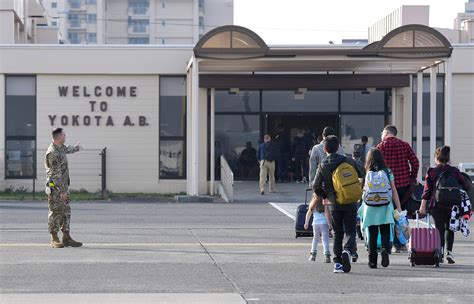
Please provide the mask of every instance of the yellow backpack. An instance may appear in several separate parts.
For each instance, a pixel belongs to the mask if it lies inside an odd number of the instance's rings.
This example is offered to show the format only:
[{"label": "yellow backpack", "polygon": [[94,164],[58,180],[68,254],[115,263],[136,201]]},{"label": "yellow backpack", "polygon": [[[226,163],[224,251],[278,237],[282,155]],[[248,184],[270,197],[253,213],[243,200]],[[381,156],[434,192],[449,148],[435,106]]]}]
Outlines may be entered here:
[{"label": "yellow backpack", "polygon": [[336,169],[333,173],[332,178],[333,185],[336,196],[336,203],[341,205],[348,204],[352,204],[356,203],[361,199],[362,195],[362,190],[356,169],[351,165],[349,163],[343,162]]}]

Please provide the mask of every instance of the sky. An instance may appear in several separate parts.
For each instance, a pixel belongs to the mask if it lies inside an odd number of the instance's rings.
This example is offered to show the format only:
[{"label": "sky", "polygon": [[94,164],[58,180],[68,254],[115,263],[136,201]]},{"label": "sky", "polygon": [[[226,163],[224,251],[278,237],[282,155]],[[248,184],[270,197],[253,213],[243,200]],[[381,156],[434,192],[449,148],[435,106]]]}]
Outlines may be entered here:
[{"label": "sky", "polygon": [[459,12],[464,12],[464,5],[468,0],[342,0],[234,0],[234,24],[246,27],[254,31],[268,44],[328,44],[329,40],[337,44],[341,43],[341,39],[367,38],[368,27],[402,5],[430,5],[430,27],[453,28],[454,20]]}]

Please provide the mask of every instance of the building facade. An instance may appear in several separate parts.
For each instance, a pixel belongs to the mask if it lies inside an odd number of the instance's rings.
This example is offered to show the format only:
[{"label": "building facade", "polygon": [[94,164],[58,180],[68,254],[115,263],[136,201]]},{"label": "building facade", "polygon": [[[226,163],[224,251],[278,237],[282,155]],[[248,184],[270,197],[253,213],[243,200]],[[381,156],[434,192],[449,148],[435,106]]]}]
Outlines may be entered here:
[{"label": "building facade", "polygon": [[452,164],[474,163],[473,107],[474,85],[474,47],[470,45],[451,45],[438,31],[421,25],[400,27],[389,33],[379,42],[364,46],[269,47],[256,33],[242,27],[226,26],[215,29],[204,35],[194,48],[159,45],[128,46],[98,45],[0,45],[0,115],[5,121],[0,137],[0,189],[42,189],[45,182],[43,160],[54,127],[65,127],[69,145],[80,141],[85,151],[69,156],[73,190],[97,191],[101,186],[101,164],[99,155],[106,148],[106,162],[107,190],[114,192],[149,192],[172,193],[185,192],[191,195],[216,193],[223,156],[236,178],[253,178],[251,167],[246,176],[239,158],[248,141],[256,148],[265,133],[275,135],[280,124],[292,139],[298,129],[308,129],[311,133],[320,134],[324,126],[330,125],[336,129],[346,153],[351,153],[354,145],[365,135],[374,146],[380,141],[380,132],[387,123],[394,123],[398,128],[400,137],[413,145],[425,171],[433,163],[432,156],[435,147],[444,144],[452,145]]},{"label": "building facade", "polygon": [[45,17],[45,11],[39,0],[2,0],[0,3],[0,44],[38,44],[42,43],[47,44],[53,44],[58,43],[58,29],[48,26],[47,20]]},{"label": "building facade", "polygon": [[211,29],[222,25],[233,24],[233,0],[107,0],[57,0],[57,5],[62,2],[64,6],[63,13],[59,15],[59,22],[61,30],[68,43],[75,44],[173,44],[177,45],[188,44],[195,44],[203,34]]}]

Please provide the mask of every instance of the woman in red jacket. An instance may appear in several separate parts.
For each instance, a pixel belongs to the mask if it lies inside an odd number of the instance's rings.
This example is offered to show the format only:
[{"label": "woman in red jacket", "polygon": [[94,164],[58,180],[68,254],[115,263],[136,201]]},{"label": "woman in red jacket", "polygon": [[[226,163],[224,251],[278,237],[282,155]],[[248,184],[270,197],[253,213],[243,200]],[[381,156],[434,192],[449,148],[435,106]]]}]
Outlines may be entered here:
[{"label": "woman in red jacket", "polygon": [[450,265],[455,263],[452,253],[454,238],[454,232],[449,229],[452,207],[439,204],[436,200],[435,195],[437,182],[442,174],[450,174],[456,178],[460,186],[467,192],[470,186],[466,180],[457,168],[449,165],[450,159],[450,146],[436,147],[435,154],[435,159],[436,167],[432,168],[429,168],[426,174],[425,183],[420,210],[420,213],[425,214],[426,212],[427,203],[429,203],[430,214],[433,216],[436,227],[439,231],[440,235],[441,243],[443,250],[447,249],[446,257]]}]

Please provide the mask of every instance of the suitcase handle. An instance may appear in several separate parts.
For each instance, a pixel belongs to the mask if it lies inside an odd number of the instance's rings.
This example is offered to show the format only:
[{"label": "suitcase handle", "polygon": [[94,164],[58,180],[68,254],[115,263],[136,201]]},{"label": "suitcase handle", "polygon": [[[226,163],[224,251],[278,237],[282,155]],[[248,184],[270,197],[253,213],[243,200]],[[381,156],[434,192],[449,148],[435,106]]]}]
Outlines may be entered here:
[{"label": "suitcase handle", "polygon": [[313,191],[313,189],[309,188],[308,187],[305,191],[305,205],[307,205],[307,196],[308,192]]},{"label": "suitcase handle", "polygon": [[[419,215],[420,213],[418,209],[415,213],[416,217],[416,227],[419,228],[420,228],[419,225]],[[431,228],[430,219],[430,214],[428,210],[427,209],[426,213],[428,228]]]}]

